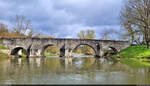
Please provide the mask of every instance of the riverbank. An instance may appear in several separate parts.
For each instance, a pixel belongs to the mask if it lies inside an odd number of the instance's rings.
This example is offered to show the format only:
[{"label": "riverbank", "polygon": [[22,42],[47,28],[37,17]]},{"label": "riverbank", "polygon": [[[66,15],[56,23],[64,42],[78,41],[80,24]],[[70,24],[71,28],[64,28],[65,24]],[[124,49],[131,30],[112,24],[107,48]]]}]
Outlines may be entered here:
[{"label": "riverbank", "polygon": [[8,54],[3,51],[7,50],[7,48],[2,46],[0,46],[0,57],[8,57]]},{"label": "riverbank", "polygon": [[124,63],[128,64],[128,65],[140,67],[143,66],[141,67],[146,66],[150,66],[150,50],[146,48],[146,45],[143,45],[139,46],[131,46],[121,51],[117,54],[112,57],[119,57],[121,62]]},{"label": "riverbank", "polygon": [[0,46],[0,49],[5,50],[9,48],[3,47],[5,46]]},{"label": "riverbank", "polygon": [[8,57],[8,54],[0,52],[0,57]]}]

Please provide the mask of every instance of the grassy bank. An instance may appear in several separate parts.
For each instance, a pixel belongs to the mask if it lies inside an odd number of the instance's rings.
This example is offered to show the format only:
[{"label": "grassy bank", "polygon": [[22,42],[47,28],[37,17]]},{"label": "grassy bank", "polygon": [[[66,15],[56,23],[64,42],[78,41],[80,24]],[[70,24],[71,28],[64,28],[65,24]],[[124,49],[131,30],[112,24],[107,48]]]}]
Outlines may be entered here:
[{"label": "grassy bank", "polygon": [[149,58],[150,56],[150,50],[146,48],[146,45],[143,45],[139,46],[131,46],[125,49],[118,53],[118,57],[119,56],[126,58],[138,58],[136,59]]},{"label": "grassy bank", "polygon": [[8,54],[0,52],[0,57],[8,57]]},{"label": "grassy bank", "polygon": [[[8,57],[8,54],[4,53],[3,53],[0,51],[0,57]],[[9,49],[5,47],[0,45],[0,50],[5,50],[7,49]]]},{"label": "grassy bank", "polygon": [[114,56],[121,57],[120,60],[123,64],[124,63],[128,64],[132,66],[141,67],[146,66],[150,66],[150,50],[146,48],[146,45],[143,45],[139,46],[131,46],[121,51],[116,55]]},{"label": "grassy bank", "polygon": [[0,49],[9,49],[3,46],[0,46]]}]

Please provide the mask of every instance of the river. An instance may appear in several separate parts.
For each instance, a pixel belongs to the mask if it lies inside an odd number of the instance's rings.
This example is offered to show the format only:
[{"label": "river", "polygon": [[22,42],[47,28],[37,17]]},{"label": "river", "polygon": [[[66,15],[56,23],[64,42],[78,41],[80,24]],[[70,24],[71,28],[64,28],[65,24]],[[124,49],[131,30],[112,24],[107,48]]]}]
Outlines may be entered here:
[{"label": "river", "polygon": [[67,58],[52,57],[42,58],[10,58],[5,58],[1,57],[0,60],[0,84],[150,84],[150,68],[146,67],[140,68],[134,67],[128,66],[130,65],[120,63],[120,61],[101,59],[90,57],[75,57],[67,59]]}]

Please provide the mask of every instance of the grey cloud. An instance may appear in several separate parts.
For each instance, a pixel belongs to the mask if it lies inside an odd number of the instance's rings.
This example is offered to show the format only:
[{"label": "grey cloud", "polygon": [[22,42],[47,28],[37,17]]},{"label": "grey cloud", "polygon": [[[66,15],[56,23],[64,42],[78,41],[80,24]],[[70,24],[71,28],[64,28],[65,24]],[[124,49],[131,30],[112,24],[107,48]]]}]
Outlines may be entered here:
[{"label": "grey cloud", "polygon": [[122,0],[81,0],[83,1],[79,0],[62,0],[59,2],[58,2],[55,0],[53,0],[55,5],[54,4],[54,8],[58,9],[62,9],[69,13],[71,13],[76,16],[77,16],[78,21],[80,22],[84,22],[86,26],[87,25],[94,25],[92,26],[99,25],[111,25],[118,24],[118,22],[119,14],[118,16],[122,3],[121,5]]},{"label": "grey cloud", "polygon": [[27,19],[31,20],[33,26],[35,30],[39,31],[45,34],[57,35],[55,36],[57,37],[76,37],[76,35],[81,29],[85,29],[89,28],[94,29],[97,33],[99,36],[98,32],[100,32],[104,26],[108,26],[112,27],[120,25],[119,24],[119,14],[120,8],[122,5],[122,0],[1,0],[0,3],[0,12],[1,16],[0,17],[0,21],[10,23],[9,25],[14,22],[15,16],[16,15],[22,15],[26,17]]}]

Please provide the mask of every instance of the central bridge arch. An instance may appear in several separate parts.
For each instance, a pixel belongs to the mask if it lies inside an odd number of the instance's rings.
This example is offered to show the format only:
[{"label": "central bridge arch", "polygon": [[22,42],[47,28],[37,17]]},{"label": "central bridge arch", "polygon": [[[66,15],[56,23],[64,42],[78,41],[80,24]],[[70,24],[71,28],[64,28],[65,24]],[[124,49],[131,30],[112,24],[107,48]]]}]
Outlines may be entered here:
[{"label": "central bridge arch", "polygon": [[72,52],[73,51],[77,50],[78,47],[84,45],[88,46],[89,47],[94,51],[94,55],[96,55],[96,51],[94,47],[92,45],[85,43],[81,43],[77,45],[73,48]]},{"label": "central bridge arch", "polygon": [[42,49],[41,53],[42,57],[45,57],[44,52],[45,54],[46,49],[50,46],[56,46],[59,50],[60,53],[60,47],[54,44],[47,44],[43,46]]}]

